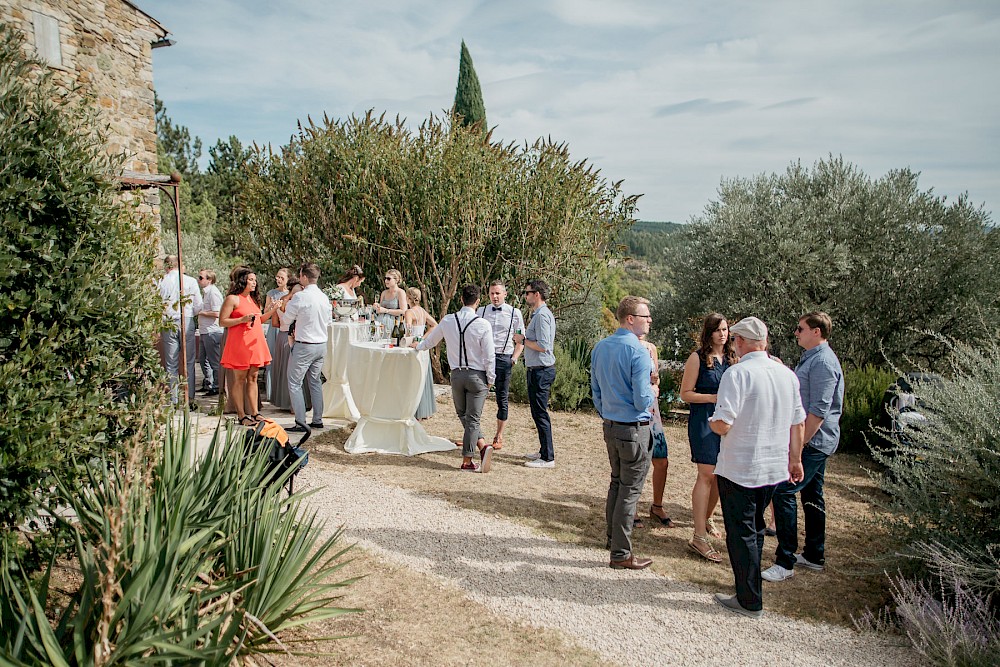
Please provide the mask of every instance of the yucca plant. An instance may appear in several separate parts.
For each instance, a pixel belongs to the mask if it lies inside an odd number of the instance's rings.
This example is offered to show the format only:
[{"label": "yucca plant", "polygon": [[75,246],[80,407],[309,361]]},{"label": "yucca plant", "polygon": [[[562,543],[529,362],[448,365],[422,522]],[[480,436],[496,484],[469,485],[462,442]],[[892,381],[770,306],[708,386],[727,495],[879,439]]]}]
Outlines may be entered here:
[{"label": "yucca plant", "polygon": [[343,562],[344,550],[336,550],[339,531],[323,539],[324,524],[304,506],[302,493],[285,498],[280,483],[267,484],[268,449],[248,449],[234,431],[217,430],[204,455],[196,455],[196,438],[185,421],[179,429],[167,428],[161,448],[134,447],[127,462],[91,467],[89,483],[78,489],[61,488],[76,519],[62,519],[73,538],[72,550],[82,581],[59,612],[53,609],[52,567],[35,583],[5,567],[0,580],[0,659],[19,665],[207,664],[224,666],[251,654],[277,650],[278,633],[288,628],[352,611],[333,607],[335,590],[352,582],[329,580]]}]

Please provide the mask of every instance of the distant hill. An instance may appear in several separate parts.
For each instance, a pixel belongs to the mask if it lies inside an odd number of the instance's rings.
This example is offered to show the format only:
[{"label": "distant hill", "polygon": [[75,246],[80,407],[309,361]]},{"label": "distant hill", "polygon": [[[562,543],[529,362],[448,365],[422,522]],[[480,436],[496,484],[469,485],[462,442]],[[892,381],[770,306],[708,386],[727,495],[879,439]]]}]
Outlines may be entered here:
[{"label": "distant hill", "polygon": [[663,249],[672,243],[675,238],[675,233],[684,227],[682,223],[654,221],[637,221],[632,228],[624,233],[620,242],[627,247],[629,256],[655,264],[661,260]]}]

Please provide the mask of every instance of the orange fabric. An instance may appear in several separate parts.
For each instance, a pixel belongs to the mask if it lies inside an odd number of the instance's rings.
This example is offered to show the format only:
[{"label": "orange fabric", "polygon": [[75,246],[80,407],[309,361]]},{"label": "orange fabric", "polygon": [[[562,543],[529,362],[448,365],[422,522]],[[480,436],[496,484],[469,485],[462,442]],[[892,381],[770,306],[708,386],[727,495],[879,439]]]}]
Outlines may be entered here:
[{"label": "orange fabric", "polygon": [[271,356],[266,341],[262,326],[261,309],[249,296],[238,295],[239,302],[231,314],[231,318],[240,318],[251,313],[258,315],[253,323],[240,323],[229,328],[221,361],[223,367],[235,370],[246,370],[252,366],[262,367],[271,363]]},{"label": "orange fabric", "polygon": [[288,436],[284,428],[272,420],[267,419],[263,419],[256,428],[257,435],[264,438],[271,438],[277,441],[281,447],[285,447],[288,442]]}]

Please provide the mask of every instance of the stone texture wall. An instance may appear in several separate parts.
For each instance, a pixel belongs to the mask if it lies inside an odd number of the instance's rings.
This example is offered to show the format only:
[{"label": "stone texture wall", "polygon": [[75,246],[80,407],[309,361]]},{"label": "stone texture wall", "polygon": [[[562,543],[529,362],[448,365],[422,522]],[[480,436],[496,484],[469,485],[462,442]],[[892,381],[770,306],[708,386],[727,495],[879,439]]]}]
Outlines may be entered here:
[{"label": "stone texture wall", "polygon": [[[126,153],[125,169],[148,174],[157,174],[156,137],[151,43],[165,36],[165,29],[126,0],[0,0],[0,21],[20,30],[24,34],[26,48],[35,51],[34,11],[58,20],[62,65],[49,67],[56,82],[67,90],[78,89],[91,96],[99,111],[101,120],[107,126],[108,152],[112,154]],[[158,197],[154,189],[147,194],[143,209],[158,218]]]}]

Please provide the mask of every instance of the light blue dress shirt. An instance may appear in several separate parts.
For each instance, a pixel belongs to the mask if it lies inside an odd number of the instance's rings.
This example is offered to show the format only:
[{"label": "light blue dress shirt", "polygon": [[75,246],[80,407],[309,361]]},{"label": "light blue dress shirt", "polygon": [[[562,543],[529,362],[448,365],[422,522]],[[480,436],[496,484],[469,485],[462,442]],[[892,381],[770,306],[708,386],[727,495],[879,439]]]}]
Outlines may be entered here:
[{"label": "light blue dress shirt", "polygon": [[801,400],[806,412],[822,418],[823,422],[817,432],[807,444],[828,455],[832,455],[838,447],[840,435],[840,427],[839,423],[843,410],[844,388],[843,370],[837,356],[830,347],[827,341],[803,353],[794,372],[799,379]]},{"label": "light blue dress shirt", "polygon": [[603,419],[628,423],[650,420],[651,408],[655,399],[651,383],[652,361],[649,353],[641,344],[637,336],[627,329],[619,328],[614,334],[598,342],[591,355],[591,383],[594,406]]}]

